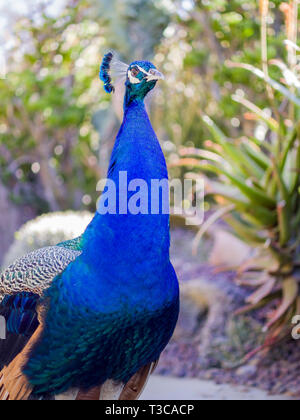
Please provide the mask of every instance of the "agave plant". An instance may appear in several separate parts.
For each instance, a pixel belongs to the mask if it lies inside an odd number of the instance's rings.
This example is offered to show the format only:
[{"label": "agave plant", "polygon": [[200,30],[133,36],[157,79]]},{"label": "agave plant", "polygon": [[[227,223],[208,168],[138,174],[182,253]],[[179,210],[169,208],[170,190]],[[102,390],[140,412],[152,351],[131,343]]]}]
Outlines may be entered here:
[{"label": "agave plant", "polygon": [[[207,195],[213,196],[216,206],[216,210],[203,226],[197,236],[195,244],[197,245],[211,224],[220,218],[224,218],[235,234],[246,243],[254,246],[257,251],[256,256],[238,268],[238,276],[240,284],[254,287],[255,291],[247,300],[247,306],[241,312],[270,305],[265,326],[266,338],[265,347],[269,347],[291,331],[291,321],[295,314],[300,314],[300,295],[299,291],[300,267],[300,125],[296,120],[300,105],[300,83],[297,71],[299,64],[294,34],[288,26],[288,39],[286,43],[289,52],[287,65],[283,60],[274,60],[263,67],[263,71],[248,64],[228,63],[230,67],[241,67],[265,81],[269,98],[273,101],[279,97],[283,104],[273,114],[261,109],[241,95],[233,95],[233,99],[247,108],[258,122],[266,127],[264,139],[244,136],[237,139],[229,139],[206,114],[200,116],[209,130],[214,141],[206,141],[204,150],[185,148],[180,151],[181,157],[177,165],[192,168],[194,172],[200,172],[206,178]],[[276,65],[283,73],[280,81],[272,79],[269,75],[269,65]],[[268,5],[267,1],[261,2],[262,34],[266,33],[264,26]],[[290,24],[293,16],[296,23],[298,18],[291,14],[287,25]],[[291,1],[288,5],[292,10],[295,2]],[[262,38],[262,46],[267,45]],[[265,56],[264,46],[261,53]],[[289,121],[288,127],[284,119]]]}]

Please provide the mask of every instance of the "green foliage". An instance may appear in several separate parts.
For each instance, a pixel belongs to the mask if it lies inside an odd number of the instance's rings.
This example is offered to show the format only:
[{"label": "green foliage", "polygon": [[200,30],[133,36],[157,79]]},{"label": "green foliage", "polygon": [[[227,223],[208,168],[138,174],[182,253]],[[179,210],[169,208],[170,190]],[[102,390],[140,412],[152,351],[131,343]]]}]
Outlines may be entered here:
[{"label": "green foliage", "polygon": [[[17,22],[14,34],[14,48],[10,51],[7,78],[0,81],[1,89],[0,120],[1,131],[0,144],[1,149],[0,174],[3,181],[11,187],[13,196],[18,196],[26,203],[36,203],[40,211],[49,209],[54,210],[78,207],[78,201],[83,195],[95,198],[95,185],[97,178],[97,159],[93,145],[97,144],[97,134],[92,130],[91,116],[99,94],[97,83],[98,65],[101,55],[100,47],[103,41],[99,24],[90,20],[86,9],[87,5],[86,1],[75,2],[71,1],[56,20],[44,14],[42,19],[37,22],[34,16],[20,18]],[[80,192],[76,198],[76,191]]]},{"label": "green foliage", "polygon": [[272,101],[274,114],[267,112],[251,101],[242,93],[234,95],[233,100],[249,110],[257,125],[255,133],[250,136],[244,135],[235,139],[230,138],[209,116],[202,114],[202,120],[208,130],[213,141],[205,142],[206,150],[191,148],[182,149],[178,165],[205,174],[207,183],[207,197],[214,197],[216,210],[197,235],[197,244],[209,226],[219,218],[223,217],[236,235],[245,242],[254,246],[258,251],[257,256],[239,268],[240,283],[257,289],[247,300],[245,311],[268,306],[269,314],[265,329],[268,333],[265,344],[258,350],[272,345],[290,331],[292,317],[299,313],[300,305],[299,280],[299,253],[300,239],[298,226],[300,221],[300,130],[298,118],[300,104],[299,95],[299,79],[297,73],[295,47],[291,47],[287,65],[281,60],[271,61],[283,72],[277,80],[269,76],[269,66],[265,67],[263,71],[252,65],[235,62],[229,63],[231,68],[236,68],[252,77],[259,78],[265,85],[264,96]]},{"label": "green foliage", "polygon": [[[107,126],[120,124],[107,113],[108,102],[98,78],[99,66],[104,50],[113,47],[128,61],[135,57],[148,58],[162,35],[162,31],[168,23],[168,14],[160,8],[159,0],[154,4],[143,0],[117,1],[110,2],[94,0],[68,0],[58,16],[49,15],[48,8],[51,2],[37,10],[24,17],[16,18],[13,30],[13,47],[7,55],[8,69],[6,80],[0,80],[1,95],[0,114],[0,179],[11,190],[11,200],[35,207],[39,212],[82,207],[94,209],[97,196],[95,187],[100,177],[105,176],[107,161],[103,157],[103,150],[99,150],[99,135],[92,125],[97,127],[102,139],[107,133]],[[110,130],[108,135],[114,140],[115,131]],[[98,161],[100,153],[102,160]]]},{"label": "green foliage", "polygon": [[[243,90],[247,96],[261,108],[269,107],[269,102],[266,96],[264,83],[252,75],[239,68],[229,69],[227,65],[228,60],[239,63],[246,62],[257,67],[261,67],[260,17],[256,0],[238,1],[211,0],[203,2],[195,2],[195,7],[182,14],[181,1],[176,1],[176,10],[173,10],[173,19],[164,33],[164,38],[157,52],[157,63],[168,76],[168,84],[157,100],[158,109],[155,124],[161,131],[161,137],[170,140],[175,144],[200,147],[203,143],[205,132],[199,118],[200,113],[208,114],[230,136],[237,135],[240,127],[250,136],[252,128],[247,122],[243,123],[244,109],[230,99],[234,90]],[[278,8],[272,7],[269,13],[270,23],[268,27],[268,59],[287,55],[283,42],[285,38],[283,15]],[[278,78],[279,73],[277,67],[271,66],[269,70],[272,77]],[[178,121],[181,126],[181,134],[176,128]],[[274,7],[281,2],[273,2]]]},{"label": "green foliage", "polygon": [[169,14],[162,8],[161,0],[152,1],[144,0],[103,0],[99,1],[95,0],[95,7],[97,12],[107,25],[106,38],[106,42],[109,47],[115,49],[128,64],[133,60],[142,59],[151,59],[153,54],[153,50],[161,40],[163,30],[168,25],[170,18]]},{"label": "green foliage", "polygon": [[[13,200],[33,204],[39,211],[86,207],[92,209],[97,198],[95,188],[98,178],[104,176],[108,158],[119,123],[109,105],[110,98],[105,96],[98,81],[98,68],[101,56],[107,48],[114,48],[126,62],[139,58],[151,58],[155,49],[154,62],[167,76],[167,81],[154,97],[155,105],[152,109],[152,120],[166,151],[173,154],[180,145],[202,147],[207,132],[199,115],[208,113],[229,137],[238,134],[240,128],[249,136],[254,124],[243,119],[244,109],[230,97],[235,89],[242,89],[262,110],[269,105],[263,82],[240,68],[227,68],[228,59],[236,63],[246,62],[260,67],[261,45],[259,40],[260,28],[260,17],[254,0],[226,2],[219,0],[192,3],[187,9],[182,2],[132,0],[120,1],[92,0],[68,0],[67,5],[56,18],[50,16],[44,11],[42,20],[35,15],[19,19],[14,30],[14,49],[10,52],[8,75],[6,81],[0,81],[2,96],[0,107],[0,178],[10,188]],[[269,27],[269,60],[284,52],[283,15],[274,7],[270,13],[273,22]],[[270,66],[270,75],[276,80],[281,73],[277,66]]]}]

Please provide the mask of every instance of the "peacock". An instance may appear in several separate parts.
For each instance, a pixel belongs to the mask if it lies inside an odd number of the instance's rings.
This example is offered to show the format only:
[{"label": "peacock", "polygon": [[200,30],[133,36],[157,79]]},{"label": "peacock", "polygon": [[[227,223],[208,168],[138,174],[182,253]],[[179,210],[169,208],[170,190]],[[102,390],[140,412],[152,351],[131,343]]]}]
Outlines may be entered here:
[{"label": "peacock", "polygon": [[[138,399],[150,375],[155,368],[162,352],[172,337],[178,319],[179,309],[179,285],[175,271],[170,261],[170,235],[169,212],[164,211],[160,204],[155,212],[151,203],[141,211],[124,211],[124,197],[121,193],[120,174],[125,173],[129,183],[141,180],[150,190],[153,180],[168,180],[166,162],[159,142],[150,122],[145,105],[145,98],[164,77],[150,61],[136,61],[128,65],[117,60],[112,52],[108,52],[103,59],[100,70],[100,78],[107,93],[113,93],[115,88],[112,82],[112,69],[125,81],[124,112],[123,121],[113,149],[107,176],[107,185],[115,185],[115,211],[105,211],[107,196],[104,192],[99,200],[96,214],[84,233],[79,238],[33,252],[16,261],[3,272],[0,279],[0,294],[2,298],[0,314],[6,325],[0,345],[0,400],[27,400],[58,399],[91,400],[108,399],[131,400]],[[125,204],[133,200],[137,204],[137,188],[128,188]]]}]

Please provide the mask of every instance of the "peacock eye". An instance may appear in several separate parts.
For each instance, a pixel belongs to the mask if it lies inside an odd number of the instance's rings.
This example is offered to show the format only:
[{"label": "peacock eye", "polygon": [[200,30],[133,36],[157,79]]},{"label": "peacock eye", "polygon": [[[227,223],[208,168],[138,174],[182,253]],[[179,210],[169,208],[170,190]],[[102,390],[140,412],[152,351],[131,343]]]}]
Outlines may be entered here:
[{"label": "peacock eye", "polygon": [[133,77],[136,77],[139,73],[139,69],[137,67],[133,67],[135,68],[131,69],[131,73]]},{"label": "peacock eye", "polygon": [[151,69],[150,68],[149,72],[151,75],[155,75],[155,70]]}]

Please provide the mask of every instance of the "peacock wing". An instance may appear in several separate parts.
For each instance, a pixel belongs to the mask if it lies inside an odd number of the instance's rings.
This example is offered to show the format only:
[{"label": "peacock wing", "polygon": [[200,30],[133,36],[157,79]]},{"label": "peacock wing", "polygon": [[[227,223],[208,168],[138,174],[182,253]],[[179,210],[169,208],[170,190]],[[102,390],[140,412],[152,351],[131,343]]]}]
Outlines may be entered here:
[{"label": "peacock wing", "polygon": [[81,253],[81,251],[72,249],[73,243],[70,248],[62,246],[56,246],[39,249],[17,260],[5,270],[0,277],[0,369],[9,364],[22,350],[36,330],[39,324],[37,309],[37,305],[42,294],[51,284],[54,278],[65,270],[67,266],[77,258]]},{"label": "peacock wing", "polygon": [[66,267],[78,257],[82,252],[60,246],[53,246],[40,249],[30,253],[16,260],[14,263],[4,270],[0,277],[0,295],[12,295],[18,293],[28,292],[40,295],[49,287],[52,281],[56,276],[64,271]]}]

